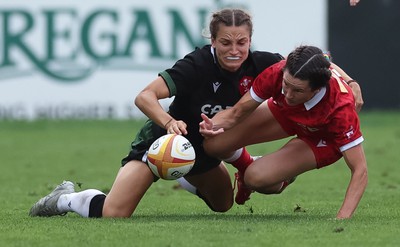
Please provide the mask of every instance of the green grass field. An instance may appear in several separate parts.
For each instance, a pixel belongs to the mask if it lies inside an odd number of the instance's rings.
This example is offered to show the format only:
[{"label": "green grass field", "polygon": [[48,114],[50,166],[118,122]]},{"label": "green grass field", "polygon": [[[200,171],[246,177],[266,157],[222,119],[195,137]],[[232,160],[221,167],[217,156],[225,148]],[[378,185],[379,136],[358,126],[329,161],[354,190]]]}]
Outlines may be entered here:
[{"label": "green grass field", "polygon": [[[281,195],[267,196],[253,193],[252,198],[244,207],[236,205],[227,213],[215,213],[209,210],[201,200],[186,191],[174,188],[176,181],[159,181],[152,186],[131,218],[127,219],[87,219],[71,213],[64,217],[32,218],[27,215],[31,205],[65,179],[80,183],[82,187],[77,189],[97,188],[104,191],[109,191],[119,166],[120,159],[127,153],[131,140],[143,121],[70,121],[0,122],[1,204],[0,217],[0,246],[59,246],[236,246],[391,246],[399,246],[400,238],[400,112],[362,112],[361,116],[363,133],[366,139],[364,144],[369,166],[369,185],[354,217],[349,220],[334,220],[335,215],[341,204],[349,179],[350,172],[342,160],[329,167],[302,175]],[[275,142],[249,147],[251,154],[262,154],[277,149],[283,142]],[[298,205],[301,210],[294,210]]]}]

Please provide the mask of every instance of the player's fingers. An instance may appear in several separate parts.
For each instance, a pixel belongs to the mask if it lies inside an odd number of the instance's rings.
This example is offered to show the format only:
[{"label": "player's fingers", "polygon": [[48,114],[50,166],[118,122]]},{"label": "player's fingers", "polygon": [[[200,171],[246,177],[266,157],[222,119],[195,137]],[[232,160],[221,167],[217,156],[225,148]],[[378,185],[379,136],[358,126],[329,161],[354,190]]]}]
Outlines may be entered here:
[{"label": "player's fingers", "polygon": [[204,133],[209,133],[213,131],[212,128],[212,126],[210,126],[204,121],[203,121],[199,123],[199,131],[201,134]]},{"label": "player's fingers", "polygon": [[358,96],[355,101],[355,107],[357,112],[360,112],[362,107],[364,104],[363,97],[362,99],[361,95],[358,95]]},{"label": "player's fingers", "polygon": [[203,121],[199,123],[199,127],[200,131],[202,130],[206,130],[207,129],[206,125],[207,124]]},{"label": "player's fingers", "polygon": [[182,135],[187,135],[188,131],[187,133],[186,127],[182,127],[184,126],[180,127],[179,128],[179,129]]},{"label": "player's fingers", "polygon": [[217,131],[204,129],[200,131],[201,135],[206,139],[213,137],[224,132],[224,129],[220,128],[222,129],[218,129]]},{"label": "player's fingers", "polygon": [[201,116],[203,120],[207,125],[207,126],[211,126],[212,128],[213,124],[213,123],[211,119],[209,118],[208,117],[208,116],[203,113],[201,113]]},{"label": "player's fingers", "polygon": [[183,134],[181,130],[177,127],[172,126],[168,129],[168,133],[170,134],[174,134],[181,135]]},{"label": "player's fingers", "polygon": [[364,104],[356,103],[355,107],[357,112],[360,112],[363,105]]},{"label": "player's fingers", "polygon": [[200,134],[206,139],[210,138],[211,136],[212,138],[212,133],[211,135],[212,132],[208,130],[204,130],[199,132],[201,133]]},{"label": "player's fingers", "polygon": [[176,121],[169,124],[167,131],[168,134],[172,134],[185,135],[187,134],[187,130],[186,128],[187,126],[185,122],[181,121]]},{"label": "player's fingers", "polygon": [[201,118],[206,122],[210,120],[206,114],[202,113],[201,114]]},{"label": "player's fingers", "polygon": [[212,130],[214,126],[212,120],[206,116],[206,115],[202,113],[201,116],[203,120],[199,125],[200,127],[201,128],[209,130]]},{"label": "player's fingers", "polygon": [[225,129],[221,128],[216,131],[214,131],[214,135],[216,135],[220,134],[224,132],[224,130]]}]

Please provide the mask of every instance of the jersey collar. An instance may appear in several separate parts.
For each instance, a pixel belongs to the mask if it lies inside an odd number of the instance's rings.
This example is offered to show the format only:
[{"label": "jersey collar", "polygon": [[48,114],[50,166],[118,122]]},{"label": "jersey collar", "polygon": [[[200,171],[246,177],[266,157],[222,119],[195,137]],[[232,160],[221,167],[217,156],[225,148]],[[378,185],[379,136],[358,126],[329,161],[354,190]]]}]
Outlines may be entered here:
[{"label": "jersey collar", "polygon": [[304,103],[306,110],[310,110],[312,108],[318,103],[320,102],[326,93],[326,87],[322,87],[319,92],[314,95],[310,100]]},{"label": "jersey collar", "polygon": [[210,46],[210,51],[213,57],[214,62],[216,65],[217,62],[215,52],[215,48],[214,50],[213,46]]},{"label": "jersey collar", "polygon": [[[326,93],[326,87],[322,87],[319,92],[314,95],[310,100],[304,103],[304,107],[305,107],[307,111],[314,107],[316,104],[320,102]],[[283,89],[282,89],[281,93],[284,94]]]}]

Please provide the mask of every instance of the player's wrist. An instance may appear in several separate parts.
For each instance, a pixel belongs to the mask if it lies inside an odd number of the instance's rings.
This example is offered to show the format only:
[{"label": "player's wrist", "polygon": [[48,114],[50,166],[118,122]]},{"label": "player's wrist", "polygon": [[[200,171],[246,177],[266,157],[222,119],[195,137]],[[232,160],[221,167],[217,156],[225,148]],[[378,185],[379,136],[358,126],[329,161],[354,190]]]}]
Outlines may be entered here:
[{"label": "player's wrist", "polygon": [[173,118],[169,119],[164,125],[164,128],[167,129],[168,129],[168,125],[172,122]]},{"label": "player's wrist", "polygon": [[351,83],[358,83],[358,81],[353,79],[349,79],[351,80],[347,80],[346,82],[349,86]]}]

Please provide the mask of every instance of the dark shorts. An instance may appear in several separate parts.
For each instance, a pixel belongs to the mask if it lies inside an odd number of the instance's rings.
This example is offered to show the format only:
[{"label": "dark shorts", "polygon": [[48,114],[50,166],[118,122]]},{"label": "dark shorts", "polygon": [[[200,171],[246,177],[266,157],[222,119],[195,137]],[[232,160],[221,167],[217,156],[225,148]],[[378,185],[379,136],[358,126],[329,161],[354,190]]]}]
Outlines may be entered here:
[{"label": "dark shorts", "polygon": [[[131,144],[131,149],[127,156],[122,159],[121,164],[123,166],[127,163],[132,160],[138,160],[146,163],[147,152],[152,143],[161,136],[166,134],[166,130],[160,127],[151,120],[147,120],[145,124],[137,134],[135,138]],[[197,144],[189,139],[191,141],[196,153],[196,160],[194,165],[192,169],[186,176],[194,175],[203,173],[208,171],[216,167],[220,164],[220,160],[211,157],[205,154],[202,144]]]}]

